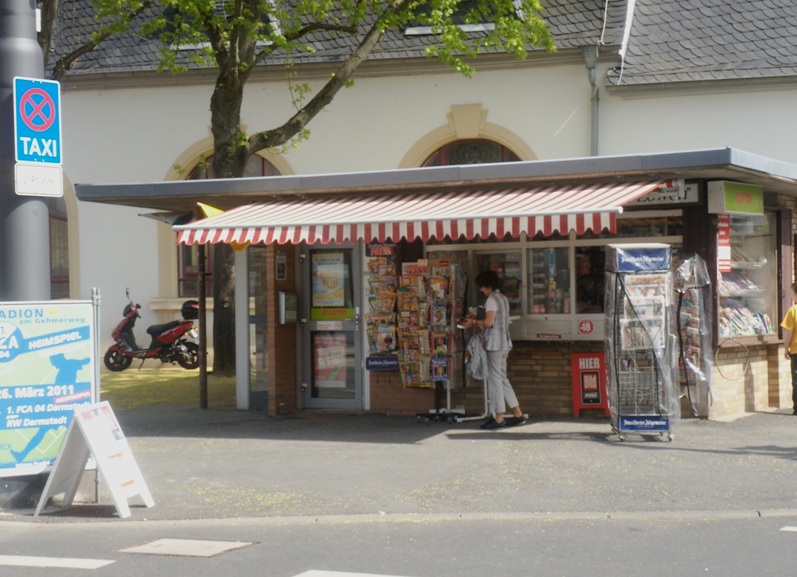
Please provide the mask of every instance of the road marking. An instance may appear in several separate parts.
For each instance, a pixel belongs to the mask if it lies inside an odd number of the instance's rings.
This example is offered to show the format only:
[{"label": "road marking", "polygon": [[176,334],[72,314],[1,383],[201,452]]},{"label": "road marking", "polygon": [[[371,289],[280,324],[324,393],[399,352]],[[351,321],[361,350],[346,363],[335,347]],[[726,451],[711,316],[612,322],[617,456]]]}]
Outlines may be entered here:
[{"label": "road marking", "polygon": [[797,527],[793,526],[786,526],[780,529],[781,531],[792,532],[797,532]]},{"label": "road marking", "polygon": [[0,566],[15,566],[28,567],[51,568],[88,569],[97,569],[114,563],[116,561],[110,560],[90,559],[68,558],[44,557],[0,555]]},{"label": "road marking", "polygon": [[122,549],[121,552],[157,555],[178,556],[211,557],[228,551],[252,545],[252,542],[232,541],[221,541],[190,539],[160,539],[143,545]]},{"label": "road marking", "polygon": [[[310,570],[295,576],[296,577],[390,577],[383,574],[371,574],[361,573],[343,572],[319,570]],[[397,577],[396,575],[391,577]]]}]

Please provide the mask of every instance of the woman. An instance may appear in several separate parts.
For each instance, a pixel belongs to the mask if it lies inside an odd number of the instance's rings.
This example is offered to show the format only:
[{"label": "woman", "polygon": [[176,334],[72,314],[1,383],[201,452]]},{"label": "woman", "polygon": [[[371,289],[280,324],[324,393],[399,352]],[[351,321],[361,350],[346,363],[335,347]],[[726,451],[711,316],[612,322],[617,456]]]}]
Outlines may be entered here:
[{"label": "woman", "polygon": [[[526,418],[521,410],[516,396],[507,376],[507,358],[512,346],[509,330],[509,304],[507,299],[500,291],[500,279],[495,271],[484,271],[474,279],[479,291],[487,298],[485,305],[486,313],[484,319],[477,319],[472,316],[467,317],[463,322],[465,329],[474,326],[485,328],[485,347],[487,358],[487,382],[490,395],[489,409],[492,415],[480,428],[491,430],[499,429],[509,426],[517,426],[526,422]],[[513,416],[507,420],[503,417],[508,405]]]}]

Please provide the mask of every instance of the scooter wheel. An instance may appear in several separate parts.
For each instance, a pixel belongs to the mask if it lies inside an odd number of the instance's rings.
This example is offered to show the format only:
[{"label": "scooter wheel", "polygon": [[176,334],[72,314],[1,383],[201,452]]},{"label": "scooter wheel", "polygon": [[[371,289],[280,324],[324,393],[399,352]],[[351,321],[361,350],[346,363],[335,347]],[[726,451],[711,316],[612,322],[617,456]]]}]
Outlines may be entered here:
[{"label": "scooter wheel", "polygon": [[111,371],[117,372],[126,370],[132,363],[132,358],[122,354],[117,350],[109,349],[104,356],[104,365]]},{"label": "scooter wheel", "polygon": [[199,367],[199,348],[197,344],[192,342],[184,342],[185,346],[187,349],[188,356],[178,359],[178,364],[185,369],[191,370]]}]

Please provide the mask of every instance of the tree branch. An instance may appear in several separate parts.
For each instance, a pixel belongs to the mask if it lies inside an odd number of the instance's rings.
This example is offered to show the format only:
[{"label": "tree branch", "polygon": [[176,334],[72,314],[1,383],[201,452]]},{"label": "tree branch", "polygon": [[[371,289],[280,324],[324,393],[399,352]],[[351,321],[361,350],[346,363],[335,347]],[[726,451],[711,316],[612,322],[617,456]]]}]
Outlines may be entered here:
[{"label": "tree branch", "polygon": [[42,4],[41,15],[41,29],[36,36],[39,44],[42,49],[43,55],[44,69],[47,70],[49,55],[59,4],[58,0],[44,0]]},{"label": "tree branch", "polygon": [[252,134],[248,140],[248,153],[252,154],[260,150],[281,145],[297,134],[325,107],[333,100],[335,96],[349,81],[357,69],[365,60],[379,42],[384,32],[383,21],[387,16],[392,15],[411,4],[413,0],[397,0],[384,11],[365,35],[358,46],[340,66],[321,90],[302,108],[280,127]]},{"label": "tree branch", "polygon": [[[81,56],[89,53],[95,49],[106,39],[118,33],[119,29],[126,27],[152,4],[152,0],[143,0],[140,6],[134,10],[122,16],[110,25],[105,26],[98,32],[91,36],[91,40],[57,60],[53,67],[51,79],[56,80],[61,80],[66,73],[73,68]],[[45,63],[48,57],[45,54]]]},{"label": "tree branch", "polygon": [[[318,31],[335,32],[341,32],[349,34],[356,34],[358,28],[355,26],[343,26],[317,22],[302,27],[293,33],[285,36],[287,42],[294,42],[308,35]],[[277,47],[273,44],[258,53],[253,64],[258,64],[264,62],[266,58],[272,54]]]}]

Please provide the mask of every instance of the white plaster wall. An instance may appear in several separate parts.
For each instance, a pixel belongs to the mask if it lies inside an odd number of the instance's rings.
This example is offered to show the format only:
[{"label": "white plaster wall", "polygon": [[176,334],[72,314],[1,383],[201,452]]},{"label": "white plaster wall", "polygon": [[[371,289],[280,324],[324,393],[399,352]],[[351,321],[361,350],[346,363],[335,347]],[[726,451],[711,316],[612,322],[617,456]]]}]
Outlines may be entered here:
[{"label": "white plaster wall", "polygon": [[[589,87],[583,66],[573,65],[563,67],[520,68],[503,71],[480,71],[470,80],[455,73],[358,79],[353,87],[342,91],[329,107],[310,123],[311,137],[284,157],[296,174],[308,174],[393,169],[416,142],[432,130],[447,124],[452,105],[479,104],[489,112],[486,121],[509,129],[525,140],[541,159],[589,154]],[[184,83],[178,75],[171,86],[112,89],[83,89],[63,84],[64,172],[70,182],[108,184],[162,181],[184,151],[210,137],[209,101],[212,87]],[[155,313],[147,308],[153,298],[175,295],[159,295],[156,222],[139,216],[144,210],[79,202],[80,290],[88,295],[92,287],[100,288],[103,306],[100,332],[105,342],[121,314],[126,286],[143,306],[142,326],[156,321]],[[249,133],[278,126],[294,112],[286,85],[281,82],[250,82],[245,96],[242,121]]]},{"label": "white plaster wall", "polygon": [[311,136],[299,149],[289,153],[287,159],[299,174],[395,169],[410,148],[427,133],[448,123],[447,115],[454,105],[479,104],[488,112],[486,121],[506,128],[521,136],[541,159],[589,155],[589,85],[583,67],[575,65],[560,69],[545,67],[536,69],[522,68],[505,71],[477,71],[474,78],[467,79],[455,73],[379,78],[367,78],[356,81],[355,86],[340,93],[333,103],[310,124]]},{"label": "white plaster wall", "polygon": [[125,289],[129,287],[131,297],[142,304],[142,319],[136,334],[141,344],[145,344],[145,327],[156,322],[155,314],[148,311],[147,304],[154,295],[157,287],[157,264],[154,259],[157,249],[154,232],[155,221],[138,217],[142,210],[82,203],[79,209],[80,227],[79,233],[81,256],[80,286],[83,298],[88,298],[95,287],[99,289],[101,298],[101,312],[100,333],[101,343],[112,342],[110,335],[112,328],[121,320],[123,307],[127,304]]},{"label": "white plaster wall", "polygon": [[[74,91],[66,89],[63,96],[62,119],[65,176],[73,183],[108,183],[149,182],[163,180],[177,154],[190,142],[207,135],[207,123],[187,122],[190,115],[174,114],[176,108],[187,113],[193,109],[195,117],[208,108],[205,99],[173,89],[175,104],[166,109],[149,90]],[[136,335],[143,344],[146,340],[145,327],[159,320],[147,304],[158,295],[157,221],[138,216],[147,211],[137,208],[78,202],[81,298],[88,298],[93,287],[99,288],[101,297],[100,343],[111,343],[110,332],[121,318],[122,309],[126,303],[125,288],[129,287],[133,298],[142,304],[142,319]]]},{"label": "white plaster wall", "polygon": [[[555,158],[587,154],[589,146],[589,86],[582,66],[574,65],[561,68],[547,67],[478,72],[471,80],[454,73],[361,79],[351,88],[342,90],[332,104],[310,123],[311,137],[285,157],[298,174],[390,169],[396,167],[403,156],[423,135],[447,123],[447,115],[453,105],[479,104],[488,111],[487,121],[505,127],[523,137],[541,158]],[[74,152],[65,154],[65,167],[72,182],[89,183],[146,182],[162,180],[179,155],[192,145],[210,136],[209,88],[179,83],[179,75],[174,86],[143,89],[101,90],[67,90],[64,95],[64,143]],[[249,132],[275,127],[285,121],[292,112],[288,94],[282,83],[250,83],[245,98],[241,120]]]},{"label": "white plaster wall", "polygon": [[[342,91],[329,107],[310,122],[311,137],[284,157],[297,175],[392,169],[422,137],[447,124],[452,105],[478,104],[488,112],[486,121],[517,134],[541,160],[588,156],[590,147],[590,88],[584,67],[580,63],[532,66],[528,63],[504,70],[481,70],[471,80],[452,72],[357,79],[353,87]],[[177,75],[171,85],[150,88],[84,89],[63,83],[64,174],[73,183],[130,183],[163,181],[178,158],[210,137],[209,101],[212,87],[188,84]],[[796,163],[797,153],[792,132],[797,123],[796,88],[745,89],[721,93],[714,89],[696,93],[665,90],[654,96],[628,96],[623,92],[602,90],[600,104],[600,154],[607,155],[684,150],[712,147],[732,147]],[[118,320],[127,286],[144,307],[142,325],[156,321],[156,315],[146,307],[153,298],[175,296],[159,294],[156,222],[137,216],[143,210],[82,202],[78,204],[81,297],[87,297],[92,286],[100,288],[103,299],[101,334],[106,338]],[[249,133],[278,126],[294,112],[285,82],[250,81],[245,97],[242,120]]]},{"label": "white plaster wall", "polygon": [[600,108],[600,154],[607,155],[730,147],[793,163],[797,162],[797,147],[794,136],[794,128],[797,124],[797,85],[756,90],[747,86],[720,93],[714,88],[687,92],[664,89],[654,96],[629,97],[620,92],[602,92]]}]

